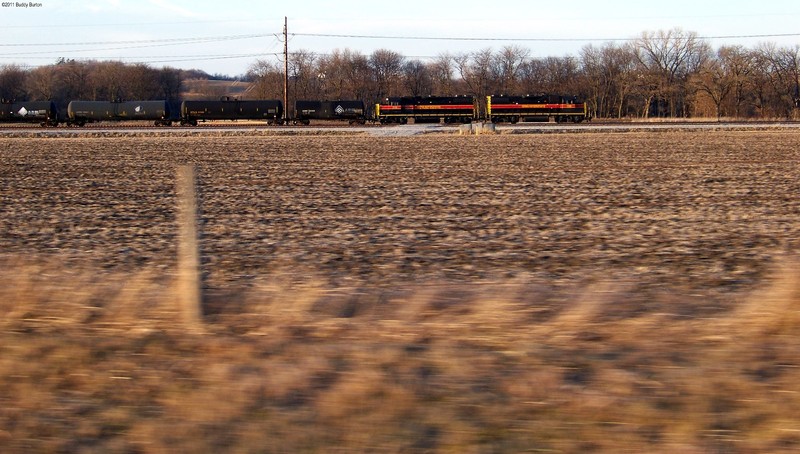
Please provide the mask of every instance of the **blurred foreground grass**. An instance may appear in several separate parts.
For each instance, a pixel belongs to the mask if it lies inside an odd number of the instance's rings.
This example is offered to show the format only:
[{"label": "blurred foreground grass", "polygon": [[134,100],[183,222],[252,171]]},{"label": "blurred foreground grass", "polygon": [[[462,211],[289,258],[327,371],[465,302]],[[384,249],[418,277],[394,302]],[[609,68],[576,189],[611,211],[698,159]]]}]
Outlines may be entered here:
[{"label": "blurred foreground grass", "polygon": [[[322,452],[698,452],[796,452],[800,447],[800,278],[796,260],[783,259],[757,290],[739,295],[719,315],[654,312],[629,307],[635,285],[617,277],[613,281],[557,286],[526,276],[477,284],[438,283],[394,288],[332,287],[321,280],[289,273],[257,281],[245,290],[207,295],[205,332],[195,334],[182,328],[169,276],[145,269],[133,274],[64,268],[60,264],[5,259],[0,277],[0,444],[2,452],[107,452],[140,453],[188,452],[273,453]],[[689,296],[666,292],[658,309]]]}]

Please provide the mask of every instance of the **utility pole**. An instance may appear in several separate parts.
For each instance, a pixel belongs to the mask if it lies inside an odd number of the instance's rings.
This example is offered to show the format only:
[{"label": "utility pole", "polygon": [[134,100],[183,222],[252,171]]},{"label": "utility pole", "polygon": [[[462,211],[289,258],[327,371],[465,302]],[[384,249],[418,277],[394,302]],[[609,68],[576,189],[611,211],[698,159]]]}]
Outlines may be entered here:
[{"label": "utility pole", "polygon": [[288,73],[288,17],[285,16],[285,20],[283,32],[284,34],[284,96],[283,100],[284,106],[284,111],[283,118],[285,124],[288,120],[288,113],[289,109],[288,100],[288,82],[289,78]]}]

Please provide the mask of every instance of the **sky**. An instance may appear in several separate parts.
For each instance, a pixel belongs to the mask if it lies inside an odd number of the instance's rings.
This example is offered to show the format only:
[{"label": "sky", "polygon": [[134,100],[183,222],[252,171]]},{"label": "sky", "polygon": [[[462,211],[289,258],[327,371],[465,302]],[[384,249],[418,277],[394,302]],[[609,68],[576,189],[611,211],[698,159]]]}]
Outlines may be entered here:
[{"label": "sky", "polygon": [[58,58],[112,60],[203,71],[231,76],[243,75],[257,59],[282,62],[284,17],[288,19],[289,51],[303,50],[321,54],[347,49],[368,55],[380,48],[425,61],[446,53],[457,54],[512,45],[529,49],[532,57],[579,55],[581,48],[589,44],[596,46],[635,38],[643,32],[677,28],[706,37],[714,49],[727,45],[742,45],[751,49],[764,42],[789,47],[800,45],[800,3],[795,0],[672,0],[660,2],[636,0],[565,0],[560,1],[508,0],[499,1],[403,0],[399,1],[297,0],[277,2],[266,0],[42,0],[34,2],[25,0],[0,3],[0,66],[14,64],[27,68],[55,63]]}]

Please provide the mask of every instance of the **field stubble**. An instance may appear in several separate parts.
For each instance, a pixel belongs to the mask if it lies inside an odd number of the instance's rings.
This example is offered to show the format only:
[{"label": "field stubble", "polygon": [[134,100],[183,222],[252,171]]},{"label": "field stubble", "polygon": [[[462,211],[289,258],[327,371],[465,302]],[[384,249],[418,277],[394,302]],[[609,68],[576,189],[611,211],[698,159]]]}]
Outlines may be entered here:
[{"label": "field stubble", "polygon": [[[798,408],[798,281],[791,253],[800,241],[798,133],[773,131],[415,138],[299,137],[3,139],[0,169],[0,248],[4,253],[0,361],[0,441],[15,450],[158,452],[163,449],[286,452],[323,450],[387,452],[618,451],[748,452],[794,450],[800,445],[794,417]],[[175,269],[174,164],[196,163],[202,192],[202,247],[207,290],[208,333],[193,336],[176,329],[170,282]]]}]

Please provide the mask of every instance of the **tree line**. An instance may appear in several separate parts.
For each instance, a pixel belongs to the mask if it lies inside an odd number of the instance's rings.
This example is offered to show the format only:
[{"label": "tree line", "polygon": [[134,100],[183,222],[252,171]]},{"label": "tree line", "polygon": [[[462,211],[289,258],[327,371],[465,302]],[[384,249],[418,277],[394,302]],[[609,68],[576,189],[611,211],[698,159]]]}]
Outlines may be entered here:
[{"label": "tree line", "polygon": [[180,98],[184,79],[198,72],[180,70],[173,68],[154,68],[144,64],[127,64],[117,61],[79,61],[61,59],[54,64],[41,66],[29,70],[25,70],[15,65],[8,65],[0,68],[0,97],[5,101],[52,100],[63,108],[71,100],[105,100],[164,99],[177,102]]},{"label": "tree line", "polygon": [[[585,99],[593,116],[609,118],[688,117],[796,118],[800,101],[800,45],[785,47],[764,43],[752,48],[735,45],[714,49],[694,32],[673,29],[642,33],[633,40],[584,46],[577,56],[533,58],[529,49],[514,45],[459,54],[442,54],[428,61],[406,58],[402,54],[386,49],[377,50],[368,55],[347,48],[323,55],[304,50],[293,51],[289,57],[289,99],[356,99],[372,102],[391,96],[440,96],[553,93],[575,95]],[[62,62],[26,71],[13,66],[0,69],[0,95],[5,99],[161,99],[176,100],[180,98],[182,81],[192,74],[171,68],[155,69],[143,64],[129,65],[118,62]],[[257,60],[244,77],[253,84],[246,97],[256,99],[283,99],[284,62]]]}]

